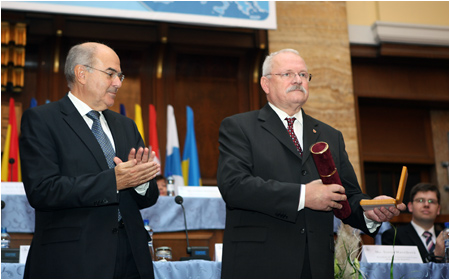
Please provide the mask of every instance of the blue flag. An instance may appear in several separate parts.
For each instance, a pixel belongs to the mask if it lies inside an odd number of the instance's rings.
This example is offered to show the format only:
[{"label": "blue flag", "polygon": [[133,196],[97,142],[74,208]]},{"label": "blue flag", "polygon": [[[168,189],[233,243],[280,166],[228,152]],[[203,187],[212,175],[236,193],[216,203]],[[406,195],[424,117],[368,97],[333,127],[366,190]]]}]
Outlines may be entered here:
[{"label": "blue flag", "polygon": [[196,141],[194,125],[194,116],[193,111],[191,107],[187,106],[187,129],[185,142],[183,154],[182,168],[185,185],[190,186],[202,186],[201,180],[199,163],[198,156]]},{"label": "blue flag", "polygon": [[121,115],[126,116],[126,112],[124,104],[121,103],[120,106],[120,114],[123,114]]},{"label": "blue flag", "polygon": [[30,104],[30,108],[36,107],[37,105],[37,101],[34,97],[32,98],[31,99]]}]

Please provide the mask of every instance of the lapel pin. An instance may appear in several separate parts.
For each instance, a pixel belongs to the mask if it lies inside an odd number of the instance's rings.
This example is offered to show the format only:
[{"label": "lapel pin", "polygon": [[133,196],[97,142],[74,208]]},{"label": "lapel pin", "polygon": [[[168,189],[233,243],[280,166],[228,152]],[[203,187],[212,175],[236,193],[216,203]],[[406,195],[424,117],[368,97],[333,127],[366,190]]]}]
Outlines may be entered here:
[{"label": "lapel pin", "polygon": [[313,129],[313,133],[316,133],[316,131],[317,130]]}]

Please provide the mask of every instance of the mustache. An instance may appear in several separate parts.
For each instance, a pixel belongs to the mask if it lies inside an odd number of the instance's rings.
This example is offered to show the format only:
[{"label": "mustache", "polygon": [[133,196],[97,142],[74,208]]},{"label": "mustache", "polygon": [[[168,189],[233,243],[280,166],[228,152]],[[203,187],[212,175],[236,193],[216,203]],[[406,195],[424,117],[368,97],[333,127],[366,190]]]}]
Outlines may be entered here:
[{"label": "mustache", "polygon": [[286,93],[290,93],[288,92],[299,90],[306,94],[307,93],[305,88],[301,85],[294,85],[290,87],[286,90]]}]

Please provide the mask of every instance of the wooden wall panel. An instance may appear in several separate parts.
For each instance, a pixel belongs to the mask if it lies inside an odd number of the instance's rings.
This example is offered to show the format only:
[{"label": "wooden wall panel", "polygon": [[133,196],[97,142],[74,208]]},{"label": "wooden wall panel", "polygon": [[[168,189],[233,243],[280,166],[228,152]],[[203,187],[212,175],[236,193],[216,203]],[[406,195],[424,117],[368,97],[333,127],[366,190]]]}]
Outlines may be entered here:
[{"label": "wooden wall panel", "polygon": [[428,110],[419,108],[396,108],[381,106],[369,106],[360,107],[360,116],[362,147],[363,153],[362,155],[363,161],[376,162],[384,162],[415,163],[434,164],[434,153],[432,144],[430,118]]},{"label": "wooden wall panel", "polygon": [[401,167],[395,168],[395,164],[408,166],[411,172],[408,180],[407,193],[414,184],[421,182],[430,182],[437,185],[443,197],[441,213],[448,214],[448,168],[441,164],[448,162],[448,62],[448,56],[430,58],[423,54],[424,47],[419,48],[419,53],[414,46],[403,45],[401,49],[405,50],[401,56],[395,57],[390,54],[383,55],[382,51],[377,51],[370,53],[357,50],[356,54],[352,59],[355,95],[358,99],[358,114],[360,129],[361,153],[365,171],[364,183],[367,189],[368,193],[381,194],[381,187],[376,190],[371,190],[374,182],[373,174],[381,174],[385,168],[394,167],[387,171],[397,175]]},{"label": "wooden wall panel", "polygon": [[[231,51],[223,49],[208,50],[203,48],[173,47],[168,50],[168,61],[164,76],[169,78],[164,92],[165,104],[171,104],[174,108],[178,131],[181,151],[184,151],[184,144],[186,132],[186,105],[193,109],[198,152],[201,156],[199,159],[203,185],[216,185],[217,168],[219,152],[218,147],[218,133],[221,122],[227,116],[250,110],[248,85],[249,66],[246,61],[248,55],[246,51]],[[163,135],[160,139],[166,139]]]},{"label": "wooden wall panel", "polygon": [[448,59],[445,66],[445,60],[441,62],[438,61],[433,64],[425,62],[421,64],[419,59],[414,60],[410,59],[380,59],[376,62],[368,60],[354,60],[352,65],[354,76],[354,89],[358,96],[362,97],[383,98],[390,99],[444,102],[449,102],[449,84]]}]

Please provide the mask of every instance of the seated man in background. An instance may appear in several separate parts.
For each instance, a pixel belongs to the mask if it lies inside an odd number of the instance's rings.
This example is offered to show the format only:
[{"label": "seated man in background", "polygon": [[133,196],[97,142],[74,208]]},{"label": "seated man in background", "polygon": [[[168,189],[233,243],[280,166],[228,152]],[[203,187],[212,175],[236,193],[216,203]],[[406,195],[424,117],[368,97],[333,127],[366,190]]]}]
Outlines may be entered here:
[{"label": "seated man in background", "polygon": [[[412,188],[410,195],[410,201],[407,206],[412,215],[412,220],[408,225],[397,227],[397,234],[395,240],[395,245],[414,245],[418,247],[421,256],[424,263],[432,261],[439,262],[444,258],[444,238],[443,233],[439,234],[439,231],[435,230],[434,222],[436,218],[440,213],[440,194],[439,190],[436,186],[429,183],[419,183]],[[382,245],[394,245],[394,239],[395,229],[391,228],[382,234]]]},{"label": "seated man in background", "polygon": [[166,178],[162,175],[157,175],[155,178],[155,179],[157,183],[160,195],[161,196],[167,196],[167,182]]}]

